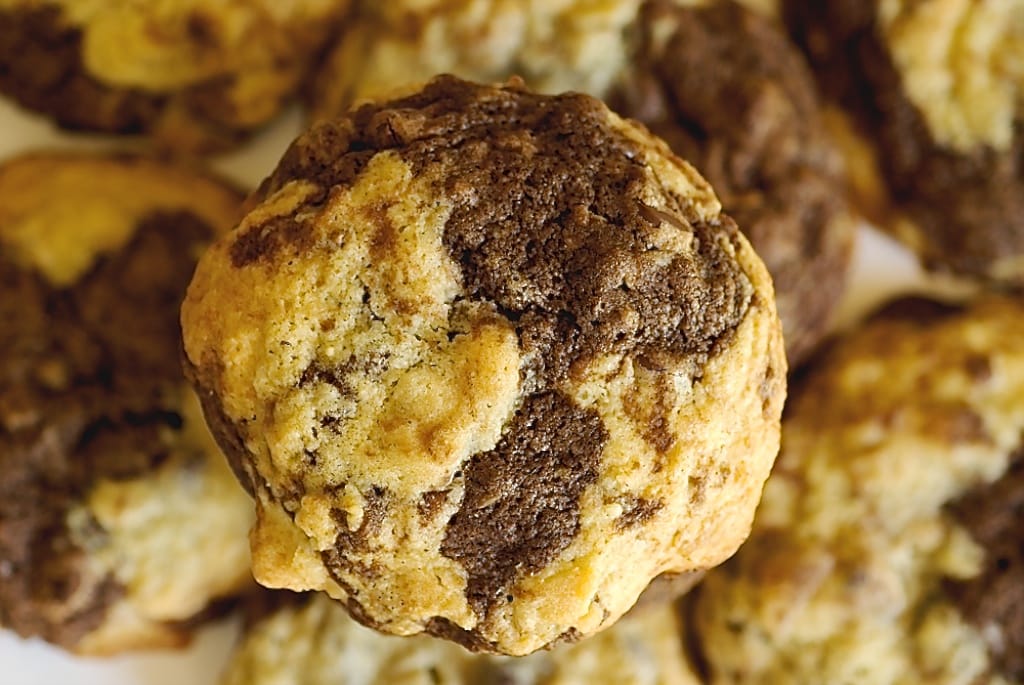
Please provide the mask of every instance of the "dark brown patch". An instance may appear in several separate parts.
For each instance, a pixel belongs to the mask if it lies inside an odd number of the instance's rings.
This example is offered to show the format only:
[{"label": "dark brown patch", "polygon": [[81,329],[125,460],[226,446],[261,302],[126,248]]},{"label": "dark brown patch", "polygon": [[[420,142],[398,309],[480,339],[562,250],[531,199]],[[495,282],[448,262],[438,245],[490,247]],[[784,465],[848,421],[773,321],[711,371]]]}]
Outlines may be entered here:
[{"label": "dark brown patch", "polygon": [[543,568],[572,542],[579,529],[579,498],[586,486],[596,480],[600,449],[607,437],[597,413],[580,410],[559,393],[544,393],[526,399],[495,449],[473,456],[465,472],[466,487],[462,506],[449,522],[441,548],[442,554],[460,562],[468,572],[467,599],[479,617],[485,617],[491,608],[503,604],[509,587],[519,575]]},{"label": "dark brown patch", "polygon": [[[922,254],[928,265],[984,277],[993,260],[1024,254],[1024,139],[1020,109],[1014,127],[1014,138],[1010,149],[1000,152],[984,145],[963,154],[937,144],[920,112],[909,100],[902,87],[902,79],[876,29],[877,1],[837,0],[816,3],[797,0],[783,2],[785,19],[812,59],[823,91],[852,112],[861,130],[879,152],[881,170],[894,203],[917,223],[929,241]],[[1021,284],[1020,272],[1011,278]]]},{"label": "dark brown patch", "polygon": [[422,494],[420,502],[418,506],[418,514],[424,522],[428,522],[434,519],[447,499],[449,494],[448,491],[429,491]]},{"label": "dark brown patch", "polygon": [[999,630],[1000,638],[987,644],[995,669],[1010,681],[1024,680],[1024,447],[1011,458],[1011,463],[1005,474],[993,483],[979,487],[948,507],[949,512],[967,529],[971,536],[986,552],[984,568],[979,575],[966,581],[946,581],[945,588],[960,609],[961,613],[987,637],[993,627]]},{"label": "dark brown patch", "polygon": [[628,496],[623,504],[623,513],[616,519],[615,526],[620,529],[626,529],[641,525],[647,522],[659,511],[664,507],[664,502],[660,500],[650,500],[640,497]]},{"label": "dark brown patch", "polygon": [[0,11],[0,90],[27,106],[51,115],[64,127],[72,129],[92,129],[123,133],[139,133],[147,129],[158,116],[165,101],[164,97],[135,90],[115,90],[98,82],[87,73],[81,57],[81,32],[65,25],[60,8],[50,6],[28,9]]},{"label": "dark brown patch", "polygon": [[903,321],[923,325],[930,325],[947,321],[960,315],[965,312],[965,305],[957,303],[947,302],[920,296],[905,296],[887,302],[870,315],[870,321]]},{"label": "dark brown patch", "polygon": [[202,370],[190,362],[182,352],[182,364],[185,377],[195,390],[203,411],[204,417],[212,435],[225,456],[236,478],[250,496],[255,497],[255,478],[250,472],[248,450],[245,444],[246,426],[244,421],[234,421],[227,415],[220,398],[211,388],[218,387],[220,382],[221,366],[214,363],[205,364]]},{"label": "dark brown patch", "polygon": [[981,416],[976,413],[972,408],[964,403],[944,407],[940,410],[936,410],[935,424],[927,434],[934,436],[940,436],[951,444],[972,443],[992,444],[993,440],[987,429]]},{"label": "dark brown patch", "polygon": [[248,227],[235,238],[230,247],[230,256],[232,264],[235,268],[242,268],[261,261],[268,262],[274,260],[286,246],[293,252],[300,253],[309,249],[313,241],[312,227],[307,222],[301,221],[291,216],[276,216],[261,224]]},{"label": "dark brown patch", "polygon": [[823,133],[813,77],[799,53],[775,23],[729,0],[697,8],[679,6],[664,0],[644,3],[637,22],[637,46],[633,69],[610,98],[613,108],[641,121],[666,140],[677,154],[694,164],[715,189],[726,211],[736,219],[773,276],[789,359],[797,364],[826,333],[831,311],[842,293],[852,244],[852,227],[845,219],[844,191],[838,156]]},{"label": "dark brown patch", "polygon": [[[85,552],[70,541],[65,519],[69,509],[76,506],[99,478],[129,479],[150,471],[168,455],[163,435],[183,430],[180,406],[185,383],[180,366],[178,308],[195,266],[194,254],[212,235],[210,228],[189,212],[156,212],[141,221],[132,239],[122,249],[99,258],[93,268],[69,288],[54,288],[38,273],[26,271],[0,256],[0,320],[10,323],[0,327],[0,468],[0,624],[69,647],[103,621],[105,609],[122,592],[113,579],[99,579],[87,601],[62,620],[72,594],[85,580]],[[97,523],[94,535],[104,535]]]},{"label": "dark brown patch", "polygon": [[468,650],[473,652],[494,653],[498,651],[495,644],[481,638],[477,633],[465,630],[445,617],[432,617],[425,627],[427,633],[460,644]]},{"label": "dark brown patch", "polygon": [[992,371],[990,359],[986,356],[982,354],[969,355],[965,362],[965,371],[968,376],[973,382],[981,384],[988,382],[992,377]]}]

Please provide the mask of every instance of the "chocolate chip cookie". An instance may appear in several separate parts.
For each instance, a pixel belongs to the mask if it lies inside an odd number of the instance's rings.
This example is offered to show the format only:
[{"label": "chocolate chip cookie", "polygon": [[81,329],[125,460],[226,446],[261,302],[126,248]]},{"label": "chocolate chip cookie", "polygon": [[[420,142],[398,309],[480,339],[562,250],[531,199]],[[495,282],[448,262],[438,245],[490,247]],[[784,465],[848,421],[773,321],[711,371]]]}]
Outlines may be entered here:
[{"label": "chocolate chip cookie", "polygon": [[354,622],[341,606],[319,594],[297,595],[249,626],[223,677],[222,685],[297,685],[301,683],[383,685],[695,685],[699,682],[685,659],[678,615],[673,604],[627,617],[599,635],[572,645],[563,645],[522,658],[475,655],[451,643],[420,636],[405,639],[381,635]]},{"label": "chocolate chip cookie", "polygon": [[192,0],[141,3],[128,0],[5,0],[0,3],[0,91],[30,109],[51,117],[60,125],[69,129],[150,135],[166,148],[205,151],[228,148],[271,119],[298,90],[320,49],[348,9],[349,0],[242,0],[214,3]]},{"label": "chocolate chip cookie", "polygon": [[203,245],[235,222],[241,195],[214,178],[140,158],[36,153],[0,165],[0,391],[0,624],[25,636],[38,636],[76,652],[97,653],[183,643],[191,621],[212,602],[243,587],[249,574],[245,534],[251,522],[251,505],[205,426],[200,407],[181,373],[178,307]]},{"label": "chocolate chip cookie", "polygon": [[328,590],[362,623],[395,634],[433,633],[480,651],[522,655],[558,641],[579,639],[614,623],[661,572],[696,572],[722,562],[745,539],[762,484],[774,459],[786,368],[770,280],[763,265],[697,172],[644,129],[621,119],[588,95],[535,95],[517,82],[492,88],[442,76],[408,97],[365,105],[298,138],[258,194],[259,205],[201,260],[182,310],[188,369],[215,433],[256,496],[258,521],[252,536],[255,578],[269,587]]},{"label": "chocolate chip cookie", "polygon": [[855,226],[845,199],[845,178],[839,153],[826,133],[813,77],[798,48],[774,19],[729,0],[683,3],[664,0],[644,3],[633,29],[628,70],[608,97],[614,110],[638,120],[667,141],[677,154],[693,163],[714,188],[726,211],[733,217],[772,273],[791,367],[801,362],[828,331],[832,314],[844,290]]},{"label": "chocolate chip cookie", "polygon": [[865,203],[888,212],[880,218],[896,236],[917,252],[926,266],[1014,287],[1024,285],[1024,2],[1013,0],[994,2],[961,2],[957,0],[831,0],[820,2],[785,0],[784,17],[811,57],[824,90],[849,113],[858,134],[850,139],[851,166],[861,169],[859,193]]},{"label": "chocolate chip cookie", "polygon": [[794,390],[783,427],[783,449],[766,489],[752,535],[733,560],[709,573],[694,606],[699,646],[712,683],[1024,683],[1024,346],[1024,302],[993,297],[965,307],[911,299],[891,306],[820,358]]}]

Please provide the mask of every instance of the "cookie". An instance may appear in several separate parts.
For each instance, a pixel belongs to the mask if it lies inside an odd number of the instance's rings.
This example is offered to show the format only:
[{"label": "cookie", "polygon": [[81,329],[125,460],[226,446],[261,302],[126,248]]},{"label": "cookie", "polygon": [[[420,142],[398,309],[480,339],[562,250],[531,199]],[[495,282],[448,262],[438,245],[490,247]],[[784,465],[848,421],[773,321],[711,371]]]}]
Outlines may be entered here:
[{"label": "cookie", "polygon": [[344,113],[355,101],[390,94],[404,87],[417,87],[436,74],[451,73],[467,79],[484,82],[502,82],[513,76],[521,76],[532,89],[553,93],[574,90],[601,96],[625,63],[625,30],[635,16],[641,0],[548,0],[543,2],[516,0],[395,0],[384,3],[364,3],[347,24],[347,28],[321,67],[310,96],[313,120],[325,119]]},{"label": "cookie", "polygon": [[241,194],[213,178],[140,158],[36,153],[0,165],[0,330],[0,535],[0,624],[26,637],[37,636],[79,653],[107,653],[132,648],[182,644],[189,634],[189,622],[206,611],[209,604],[245,586],[249,574],[246,532],[251,523],[251,503],[232,475],[204,423],[200,407],[181,372],[178,309],[202,246],[235,221]]},{"label": "cookie", "polygon": [[349,0],[244,0],[211,4],[198,0],[140,3],[124,0],[102,0],[86,3],[79,0],[0,0],[0,91],[28,108],[53,118],[62,127],[81,130],[152,135],[164,148],[209,151],[230,147],[267,122],[294,96],[331,31],[347,11]]},{"label": "cookie", "polygon": [[222,685],[296,685],[303,683],[334,685],[695,685],[699,683],[684,655],[678,615],[673,604],[624,618],[609,630],[576,644],[560,646],[520,658],[472,654],[454,644],[422,636],[406,638],[383,636],[358,624],[336,603],[322,596],[310,594],[296,598],[250,625],[232,657],[221,681]]},{"label": "cookie", "polygon": [[1024,2],[1013,0],[994,2],[962,2],[958,0],[910,0],[853,2],[785,0],[784,16],[812,59],[823,89],[852,119],[854,136],[849,140],[850,165],[860,169],[859,196],[870,207],[888,212],[880,218],[895,235],[917,252],[927,267],[1013,287],[1024,284],[1024,45]]},{"label": "cookie", "polygon": [[730,0],[679,4],[668,0],[644,3],[631,40],[629,69],[609,97],[614,110],[640,121],[668,142],[673,151],[696,166],[764,261],[773,278],[791,367],[801,362],[828,331],[832,314],[842,296],[851,255],[855,225],[844,197],[846,191],[841,159],[825,131],[814,79],[799,50],[772,18]]},{"label": "cookie", "polygon": [[364,624],[395,635],[427,632],[461,642],[473,650],[522,655],[561,640],[581,638],[612,624],[659,573],[699,571],[720,563],[745,539],[760,490],[774,457],[786,369],[769,276],[703,179],[656,138],[585,95],[541,96],[516,83],[490,88],[442,76],[409,97],[361,106],[348,117],[317,125],[295,142],[260,192],[261,203],[201,260],[182,309],[183,333],[190,372],[218,438],[256,495],[258,521],[252,537],[255,577],[268,587],[327,590]]},{"label": "cookie", "polygon": [[822,356],[794,390],[783,426],[783,448],[768,484],[752,535],[733,560],[709,573],[694,606],[698,643],[713,683],[1024,683],[1024,347],[1024,302],[993,297],[964,308],[919,300],[895,304]]}]

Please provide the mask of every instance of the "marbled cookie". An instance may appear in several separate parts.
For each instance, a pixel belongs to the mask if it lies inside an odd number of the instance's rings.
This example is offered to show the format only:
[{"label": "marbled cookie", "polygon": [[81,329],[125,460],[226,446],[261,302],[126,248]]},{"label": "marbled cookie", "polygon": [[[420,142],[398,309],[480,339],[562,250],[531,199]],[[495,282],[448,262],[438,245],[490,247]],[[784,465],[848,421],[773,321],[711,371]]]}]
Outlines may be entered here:
[{"label": "marbled cookie", "polygon": [[343,114],[355,101],[390,94],[399,89],[418,86],[438,73],[450,73],[476,81],[501,82],[512,76],[522,77],[530,88],[544,92],[581,91],[601,96],[625,64],[625,30],[635,17],[640,0],[394,0],[382,3],[362,3],[322,66],[310,95],[313,119],[324,119]]},{"label": "marbled cookie", "polygon": [[697,679],[685,657],[679,619],[674,603],[627,617],[599,635],[572,645],[562,645],[521,658],[471,654],[455,644],[422,636],[407,638],[383,636],[354,622],[340,605],[320,595],[301,595],[249,625],[220,682],[227,685],[697,685]]},{"label": "marbled cookie", "polygon": [[49,116],[66,128],[121,133],[142,133],[155,137],[162,145],[173,149],[210,150],[232,145],[271,119],[298,89],[334,25],[344,16],[350,0],[166,0],[158,3],[132,0],[0,0],[0,90],[26,107]]},{"label": "marbled cookie", "polygon": [[540,96],[516,84],[488,88],[445,76],[403,99],[365,105],[298,138],[261,190],[261,203],[201,260],[182,310],[185,349],[209,422],[257,497],[258,522],[252,536],[255,576],[267,586],[327,590],[366,625],[394,634],[434,633],[482,651],[522,655],[554,642],[580,638],[613,624],[661,572],[695,572],[719,564],[745,539],[762,484],[774,458],[786,369],[769,276],[703,179],[656,138],[584,95]]},{"label": "marbled cookie", "polygon": [[1024,682],[1024,351],[1024,302],[992,298],[962,309],[925,301],[905,301],[888,309],[822,356],[794,391],[783,427],[783,450],[768,483],[752,536],[731,561],[708,574],[694,607],[699,645],[712,683],[830,683],[1000,685]]},{"label": "marbled cookie", "polygon": [[38,154],[17,158],[0,165],[0,444],[0,623],[24,636],[38,636],[79,653],[97,653],[182,643],[188,636],[188,622],[205,611],[210,602],[237,591],[249,578],[246,533],[251,521],[251,503],[238,486],[203,421],[201,410],[181,371],[178,308],[200,251],[214,234],[235,222],[241,195],[215,179],[140,158]]},{"label": "marbled cookie", "polygon": [[850,114],[859,137],[850,138],[849,155],[862,200],[867,206],[889,212],[881,219],[931,267],[1018,287],[1024,284],[1024,0],[784,0],[786,20],[808,51],[825,91]]},{"label": "marbled cookie", "polygon": [[801,362],[828,331],[832,313],[843,293],[855,226],[844,198],[846,191],[840,156],[825,132],[814,79],[800,52],[774,20],[731,0],[708,0],[684,3],[663,0],[644,3],[632,33],[629,69],[608,98],[615,111],[639,120],[668,142],[674,152],[697,166],[764,261],[773,278],[791,366]]}]

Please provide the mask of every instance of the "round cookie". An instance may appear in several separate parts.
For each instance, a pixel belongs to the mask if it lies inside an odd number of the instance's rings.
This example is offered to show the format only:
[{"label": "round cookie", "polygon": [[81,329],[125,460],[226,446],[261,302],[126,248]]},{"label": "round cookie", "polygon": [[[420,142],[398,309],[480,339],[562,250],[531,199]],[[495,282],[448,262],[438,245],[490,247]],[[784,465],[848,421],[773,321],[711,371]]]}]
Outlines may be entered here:
[{"label": "round cookie", "polygon": [[471,654],[455,644],[422,636],[407,638],[385,637],[354,622],[341,606],[319,594],[300,596],[249,625],[222,678],[222,685],[653,685],[695,685],[699,683],[685,657],[678,615],[674,603],[626,617],[599,635],[573,645],[562,645],[521,658]]},{"label": "round cookie", "polygon": [[181,644],[188,638],[189,624],[213,602],[250,582],[246,533],[251,523],[251,503],[236,482],[204,423],[200,406],[181,372],[178,308],[202,246],[237,219],[241,194],[215,179],[141,158],[36,153],[0,164],[0,292],[0,456],[0,624],[26,636],[37,636],[79,653],[108,653],[125,649]]},{"label": "round cookie", "polygon": [[614,623],[656,575],[704,570],[727,558],[747,535],[754,508],[774,457],[786,368],[770,282],[764,267],[702,178],[657,139],[585,95],[541,96],[520,86],[486,87],[443,76],[408,98],[361,106],[348,117],[323,123],[298,139],[260,190],[261,203],[201,260],[181,312],[186,354],[210,424],[256,496],[258,521],[252,536],[255,577],[268,587],[327,590],[367,625],[398,635],[428,631],[478,650],[521,655],[560,640],[580,638]]},{"label": "round cookie", "polygon": [[784,0],[784,16],[810,55],[823,88],[853,119],[848,149],[851,167],[858,169],[858,196],[869,209],[887,208],[882,220],[895,235],[917,252],[927,267],[1018,287],[1024,284],[1024,6],[1023,1],[967,2],[960,0],[867,0],[863,2]]},{"label": "round cookie", "polygon": [[828,331],[833,311],[843,292],[856,228],[844,200],[845,184],[840,157],[825,134],[814,80],[801,55],[774,20],[730,0],[679,4],[665,0],[645,3],[637,19],[629,69],[609,98],[614,110],[644,123],[701,172],[766,264],[774,282],[790,366],[800,363]]},{"label": "round cookie", "polygon": [[1010,684],[1024,682],[1024,349],[1024,302],[993,297],[964,308],[913,299],[892,306],[823,355],[794,390],[783,426],[783,448],[767,486],[751,537],[731,561],[709,573],[693,608],[700,650],[713,684],[736,683]]},{"label": "round cookie", "polygon": [[211,3],[200,0],[174,0],[157,3],[117,0],[0,0],[0,91],[26,107],[52,117],[61,126],[72,129],[152,135],[164,148],[210,151],[231,146],[268,121],[294,96],[334,27],[346,13],[350,0],[239,0]]},{"label": "round cookie", "polygon": [[502,82],[513,76],[522,77],[531,88],[543,92],[583,91],[600,97],[625,64],[625,28],[634,20],[640,0],[394,0],[384,3],[362,3],[322,65],[310,94],[312,117],[315,121],[340,115],[358,100],[392,94],[401,88],[416,87],[437,74],[448,73],[479,82]]}]

